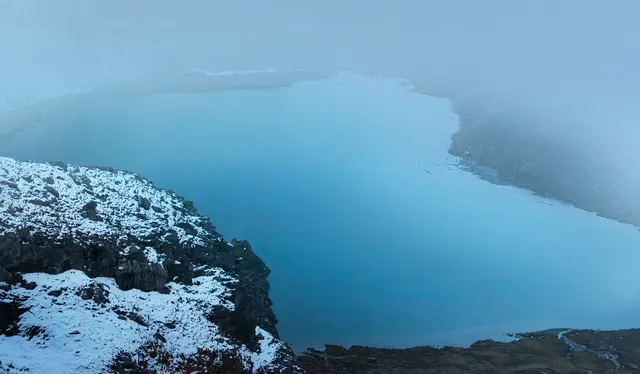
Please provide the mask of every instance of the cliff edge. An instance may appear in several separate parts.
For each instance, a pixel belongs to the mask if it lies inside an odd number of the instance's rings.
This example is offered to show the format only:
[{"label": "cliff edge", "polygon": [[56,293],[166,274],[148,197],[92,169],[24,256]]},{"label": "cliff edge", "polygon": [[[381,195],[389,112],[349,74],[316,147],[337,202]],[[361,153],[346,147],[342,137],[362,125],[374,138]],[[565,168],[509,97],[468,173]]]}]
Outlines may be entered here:
[{"label": "cliff edge", "polygon": [[294,373],[301,372],[289,347],[279,339],[269,297],[268,268],[245,241],[227,242],[206,217],[199,215],[193,204],[170,191],[158,189],[149,181],[133,173],[105,168],[76,166],[63,163],[36,163],[0,158],[0,373],[80,373],[277,372]]}]

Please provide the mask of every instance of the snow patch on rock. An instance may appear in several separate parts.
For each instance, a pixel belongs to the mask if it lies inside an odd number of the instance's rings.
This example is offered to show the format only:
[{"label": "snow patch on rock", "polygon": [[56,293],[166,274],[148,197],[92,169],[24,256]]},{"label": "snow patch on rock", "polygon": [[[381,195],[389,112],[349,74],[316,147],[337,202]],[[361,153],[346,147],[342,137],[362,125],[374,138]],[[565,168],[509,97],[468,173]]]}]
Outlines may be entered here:
[{"label": "snow patch on rock", "polygon": [[27,228],[32,233],[41,233],[53,238],[82,237],[117,238],[128,235],[140,238],[159,236],[166,242],[172,233],[177,237],[180,244],[190,246],[205,245],[203,238],[214,236],[214,232],[207,230],[207,219],[197,214],[189,204],[171,192],[158,189],[150,182],[135,174],[116,170],[43,163],[25,162],[0,157],[0,235]]},{"label": "snow patch on rock", "polygon": [[[301,373],[291,349],[278,338],[268,296],[267,268],[246,243],[227,243],[206,218],[199,215],[193,205],[172,192],[156,188],[150,181],[130,172],[55,163],[24,162],[0,157],[0,308],[0,373],[75,373],[146,372],[161,373],[226,371]],[[248,256],[250,261],[239,261]]]},{"label": "snow patch on rock", "polygon": [[154,263],[162,265],[166,256],[162,254],[158,254],[156,251],[153,247],[146,247],[144,251],[146,257],[148,262],[150,263]]},{"label": "snow patch on rock", "polygon": [[258,372],[263,369],[269,367],[277,356],[279,350],[283,349],[283,344],[274,338],[271,334],[257,326],[255,332],[257,336],[261,338],[260,343],[260,348],[258,352],[251,352],[243,345],[243,356],[249,358],[246,362],[252,364],[254,372]]},{"label": "snow patch on rock", "polygon": [[[154,363],[161,373],[181,368],[184,358],[204,350],[220,352],[237,352],[245,366],[255,372],[273,364],[283,344],[261,328],[256,327],[256,333],[260,339],[260,351],[252,352],[244,346],[238,347],[219,332],[218,327],[207,318],[213,307],[218,305],[232,311],[235,305],[226,299],[231,293],[226,285],[237,280],[219,269],[208,269],[209,275],[195,278],[192,285],[169,283],[170,294],[134,290],[122,291],[112,278],[89,278],[82,271],[72,270],[56,275],[34,273],[23,276],[27,282],[35,282],[35,288],[14,287],[7,291],[0,291],[0,301],[18,298],[23,299],[22,307],[30,309],[22,315],[18,325],[20,334],[12,336],[0,335],[0,368],[17,373],[19,368],[28,368],[30,373],[87,373],[108,372],[108,367],[118,353],[126,352],[136,356],[145,345],[159,343],[172,359],[165,363]],[[97,299],[95,290],[102,295]],[[10,364],[15,369],[8,369]]]}]

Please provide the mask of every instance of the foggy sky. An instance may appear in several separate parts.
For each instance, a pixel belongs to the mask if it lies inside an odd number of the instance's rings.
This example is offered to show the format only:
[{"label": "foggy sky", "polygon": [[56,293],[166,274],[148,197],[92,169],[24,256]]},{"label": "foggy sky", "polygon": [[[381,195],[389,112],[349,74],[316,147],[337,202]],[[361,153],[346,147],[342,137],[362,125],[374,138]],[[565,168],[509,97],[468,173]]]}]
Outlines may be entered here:
[{"label": "foggy sky", "polygon": [[1,0],[0,5],[0,100],[16,102],[53,95],[154,69],[206,68],[213,70],[275,68],[347,69],[410,79],[434,93],[485,100],[505,100],[537,112],[548,113],[558,133],[589,145],[595,154],[608,156],[618,161],[633,158],[634,136],[640,135],[636,122],[639,117],[640,51],[638,47],[640,2],[630,0],[603,1],[587,0],[489,1],[373,0],[274,1],[146,0],[111,1],[97,0]]}]

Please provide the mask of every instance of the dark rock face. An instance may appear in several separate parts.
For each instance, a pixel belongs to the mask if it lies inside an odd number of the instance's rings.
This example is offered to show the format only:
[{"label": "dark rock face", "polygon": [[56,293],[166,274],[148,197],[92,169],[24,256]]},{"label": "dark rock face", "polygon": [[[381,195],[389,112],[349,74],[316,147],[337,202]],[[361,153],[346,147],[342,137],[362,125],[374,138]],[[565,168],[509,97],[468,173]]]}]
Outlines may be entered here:
[{"label": "dark rock face", "polygon": [[[221,269],[238,281],[226,284],[229,291],[228,299],[234,306],[230,309],[211,306],[210,317],[234,344],[255,350],[260,348],[256,329],[261,328],[277,340],[276,317],[272,311],[267,277],[271,271],[244,240],[226,242],[206,217],[199,216],[192,202],[186,201],[172,192],[157,189],[148,181],[134,174],[110,169],[72,166],[60,163],[52,164],[30,163],[0,158],[0,182],[3,188],[0,192],[0,282],[7,282],[21,274],[38,273],[58,274],[72,270],[80,270],[91,278],[102,277],[113,278],[121,290],[156,291],[166,295],[172,291],[166,285],[173,282],[190,286],[197,277],[206,276],[213,268]],[[22,310],[18,301],[3,301],[0,305],[0,333],[6,333],[13,328]],[[84,301],[102,305],[109,304],[110,290],[98,282],[74,291]],[[278,367],[285,371],[296,372],[289,347],[284,346],[283,360]],[[121,317],[145,325],[144,318],[127,313]],[[210,362],[220,362],[220,352],[207,352]],[[48,297],[64,296],[64,290],[47,290]],[[120,364],[125,371],[127,354],[122,354]],[[146,372],[143,364],[137,372]]]},{"label": "dark rock face", "polygon": [[518,336],[519,340],[509,343],[496,342],[491,340],[479,341],[468,348],[445,347],[440,349],[431,347],[418,347],[407,349],[384,349],[354,346],[348,349],[338,346],[326,346],[326,351],[309,350],[298,358],[300,365],[310,373],[450,373],[527,373],[531,374],[590,373],[640,373],[640,330],[604,331],[580,330],[567,331],[557,330],[550,330],[545,332],[522,334]]},{"label": "dark rock face", "polygon": [[[229,243],[225,242],[206,217],[200,217],[192,204],[172,193],[166,193],[172,201],[165,203],[167,211],[194,218],[194,223],[186,219],[172,227],[167,227],[169,235],[162,236],[161,229],[146,236],[120,236],[90,235],[75,231],[66,236],[62,233],[54,238],[46,232],[34,230],[25,217],[25,226],[0,234],[0,272],[9,274],[38,272],[57,273],[72,269],[82,270],[91,277],[114,277],[122,289],[139,289],[145,291],[160,291],[164,285],[175,277],[186,284],[198,273],[192,269],[194,264],[219,267],[238,276],[241,281],[235,296],[238,309],[247,316],[247,324],[254,328],[258,323],[271,333],[277,336],[275,315],[271,312],[271,304],[268,297],[269,287],[267,280],[270,270],[254,252],[246,241],[235,240]],[[93,199],[100,200],[100,194],[93,191],[91,178],[78,167],[76,173],[68,174],[58,165],[43,165],[44,170],[56,172],[80,181],[89,202],[83,204],[80,212],[66,212],[67,215],[77,215],[91,221],[99,221],[99,204]],[[14,193],[10,194],[16,201],[10,205],[18,209],[18,199],[14,197],[38,182],[39,175],[26,174],[35,182],[29,183],[21,190],[15,182]],[[140,205],[134,212],[145,211],[150,204],[149,197],[136,195],[131,202]],[[147,259],[144,248],[153,248],[168,266]],[[136,182],[148,187],[151,194],[156,194],[151,183],[129,173]],[[51,209],[40,209],[54,211],[54,218],[65,218],[55,210],[64,202],[53,200]],[[182,242],[179,235],[197,238],[190,242]],[[155,224],[152,220],[137,219],[144,225],[148,220],[150,225]],[[53,176],[45,174],[42,178],[53,181]],[[41,186],[46,193],[50,185]],[[123,253],[122,248],[130,249]],[[18,211],[13,217],[20,216]]]},{"label": "dark rock face", "polygon": [[8,336],[14,335],[18,333],[17,324],[19,320],[20,315],[28,311],[28,308],[23,308],[21,305],[21,299],[14,297],[15,298],[4,299],[0,304],[0,334]]}]

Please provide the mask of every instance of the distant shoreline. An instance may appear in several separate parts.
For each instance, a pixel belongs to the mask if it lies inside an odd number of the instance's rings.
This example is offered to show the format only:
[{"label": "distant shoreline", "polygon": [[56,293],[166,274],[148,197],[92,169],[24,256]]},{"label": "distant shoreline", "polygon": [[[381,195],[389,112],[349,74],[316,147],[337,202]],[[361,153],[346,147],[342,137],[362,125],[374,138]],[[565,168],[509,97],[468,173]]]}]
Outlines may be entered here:
[{"label": "distant shoreline", "polygon": [[7,141],[13,136],[42,124],[50,118],[63,113],[79,105],[85,105],[109,98],[133,97],[154,94],[174,94],[190,92],[212,92],[232,90],[274,89],[280,87],[288,87],[297,83],[321,80],[329,77],[333,74],[300,70],[278,71],[268,70],[250,70],[244,71],[211,73],[204,70],[197,70],[174,72],[157,72],[148,74],[138,78],[104,86],[88,91],[73,93],[43,100],[34,104],[23,106],[0,115],[0,143]]},{"label": "distant shoreline", "polygon": [[[563,146],[562,142],[543,138],[536,138],[535,133],[524,136],[511,130],[528,132],[534,124],[530,118],[502,112],[493,113],[489,103],[468,102],[462,98],[456,98],[452,93],[432,87],[428,82],[402,77],[393,77],[400,83],[409,84],[416,93],[451,100],[452,109],[459,119],[458,130],[452,135],[449,153],[462,159],[460,167],[493,184],[509,185],[526,189],[536,195],[566,203],[610,219],[640,227],[640,196],[630,196],[628,191],[618,191],[607,184],[608,180],[596,171],[606,167],[591,163]],[[299,83],[323,80],[339,73],[301,70],[274,70],[270,69],[220,72],[213,72],[197,69],[188,71],[150,73],[138,78],[85,91],[49,99],[0,114],[0,144],[10,141],[12,137],[46,123],[52,118],[65,113],[80,105],[95,105],[108,98],[131,97],[154,94],[173,94],[191,92],[212,92],[234,90],[272,89],[291,86]],[[358,74],[376,76],[376,74],[354,71]],[[378,76],[392,77],[386,73]]]}]

